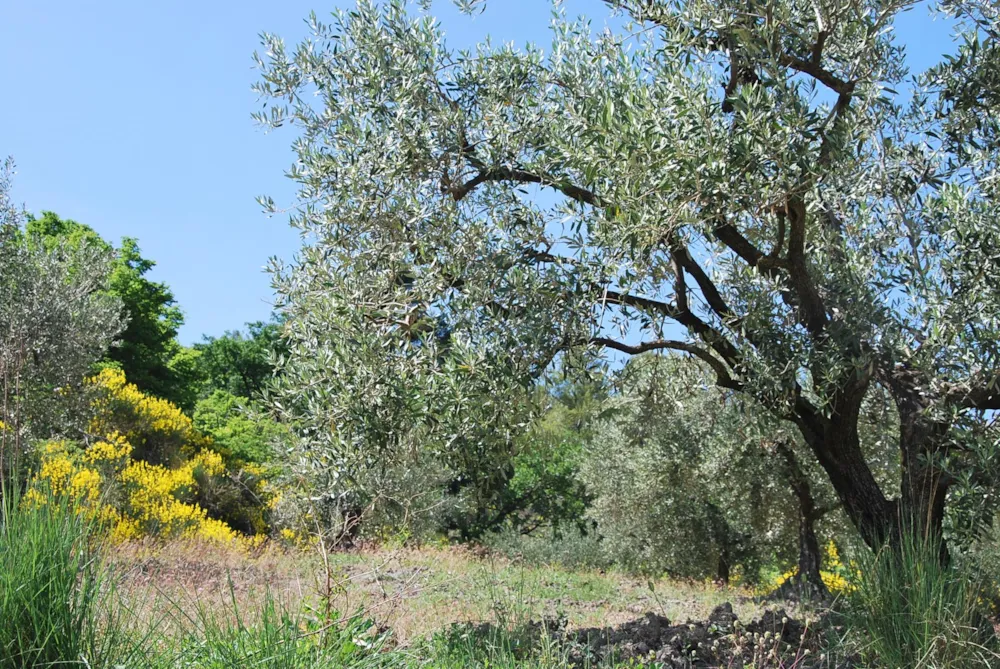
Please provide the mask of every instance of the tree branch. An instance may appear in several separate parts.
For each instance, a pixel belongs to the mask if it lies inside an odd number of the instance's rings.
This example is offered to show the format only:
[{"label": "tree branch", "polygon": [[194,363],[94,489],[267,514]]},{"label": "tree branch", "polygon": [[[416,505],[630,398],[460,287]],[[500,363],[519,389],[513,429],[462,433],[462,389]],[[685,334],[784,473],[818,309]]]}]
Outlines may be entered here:
[{"label": "tree branch", "polygon": [[992,371],[986,374],[980,374],[968,384],[954,385],[945,392],[944,397],[946,402],[963,408],[981,410],[1000,410],[1000,372]]},{"label": "tree branch", "polygon": [[814,45],[810,60],[805,60],[789,54],[783,54],[779,56],[778,61],[781,65],[801,73],[809,75],[835,92],[843,96],[849,96],[853,94],[855,87],[855,82],[841,79],[829,71],[821,67],[818,62],[816,47]]},{"label": "tree branch", "polygon": [[460,201],[467,196],[480,185],[487,182],[511,181],[517,183],[534,183],[557,190],[573,200],[597,207],[603,207],[601,199],[593,192],[560,179],[547,175],[541,175],[520,169],[500,166],[486,167],[473,157],[467,156],[472,164],[480,170],[476,176],[463,184],[452,188],[448,191],[456,201]]},{"label": "tree branch", "polygon": [[607,304],[615,304],[633,307],[648,312],[655,312],[673,320],[686,327],[692,332],[700,337],[733,368],[738,367],[741,359],[738,349],[720,332],[708,324],[688,309],[680,309],[673,305],[660,301],[606,289],[602,301]]},{"label": "tree branch", "polygon": [[613,339],[602,337],[592,337],[588,343],[609,348],[631,355],[638,355],[649,351],[669,349],[682,351],[700,359],[711,367],[717,376],[717,386],[740,391],[743,385],[734,380],[724,363],[709,352],[691,343],[673,340],[657,340],[645,342],[635,345],[630,345]]}]

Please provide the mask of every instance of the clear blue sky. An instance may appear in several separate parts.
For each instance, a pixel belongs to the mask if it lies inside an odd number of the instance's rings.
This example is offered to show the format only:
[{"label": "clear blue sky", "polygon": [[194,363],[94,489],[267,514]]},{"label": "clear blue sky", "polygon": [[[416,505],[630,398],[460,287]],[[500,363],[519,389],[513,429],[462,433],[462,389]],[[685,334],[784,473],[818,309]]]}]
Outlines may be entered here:
[{"label": "clear blue sky", "polygon": [[[291,203],[295,189],[282,175],[291,160],[291,132],[263,133],[249,120],[257,99],[249,89],[256,77],[251,60],[261,30],[280,34],[290,46],[306,34],[303,19],[312,9],[321,15],[335,7],[353,5],[353,0],[296,0],[272,1],[174,0],[159,3],[118,0],[0,0],[0,157],[13,154],[18,165],[14,196],[32,211],[51,210],[92,226],[106,238],[137,237],[145,255],[158,263],[151,276],[170,285],[187,319],[180,338],[186,344],[269,316],[271,291],[263,266],[271,255],[289,259],[300,243],[283,218],[265,218],[253,198],[266,193],[280,203]],[[440,17],[453,47],[468,47],[490,33],[496,40],[548,44],[549,0],[490,0],[486,13],[473,19],[459,14],[447,0],[436,0],[433,12]],[[933,63],[949,46],[947,25],[927,19],[927,7],[918,7],[898,24],[916,69]],[[601,0],[565,0],[571,14],[588,14],[601,26],[608,12]]]}]

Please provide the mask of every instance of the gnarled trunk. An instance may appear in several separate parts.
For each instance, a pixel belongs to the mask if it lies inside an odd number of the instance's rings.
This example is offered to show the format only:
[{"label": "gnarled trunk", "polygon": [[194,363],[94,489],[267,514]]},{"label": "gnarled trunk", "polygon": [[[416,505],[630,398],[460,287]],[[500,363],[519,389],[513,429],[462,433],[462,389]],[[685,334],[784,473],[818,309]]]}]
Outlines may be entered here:
[{"label": "gnarled trunk", "polygon": [[[936,464],[936,458],[947,446],[948,425],[932,421],[926,414],[927,401],[916,384],[896,378],[889,385],[900,415],[901,491],[899,499],[888,500],[878,484],[861,450],[858,424],[862,392],[839,397],[829,417],[801,412],[794,418],[812,451],[827,474],[847,514],[868,546],[876,550],[887,542],[896,543],[904,530],[941,541],[946,493],[951,480]],[[947,552],[942,540],[942,558],[946,560]]]}]

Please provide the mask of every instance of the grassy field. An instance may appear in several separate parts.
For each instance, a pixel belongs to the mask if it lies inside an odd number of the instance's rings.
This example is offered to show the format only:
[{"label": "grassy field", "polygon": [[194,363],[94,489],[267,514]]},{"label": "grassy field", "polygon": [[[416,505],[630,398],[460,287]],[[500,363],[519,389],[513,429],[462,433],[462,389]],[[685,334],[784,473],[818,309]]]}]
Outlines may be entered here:
[{"label": "grassy field", "polygon": [[457,623],[486,621],[507,624],[539,620],[564,620],[569,628],[614,626],[652,611],[673,621],[704,620],[716,606],[729,601],[742,621],[759,616],[762,608],[744,590],[720,588],[712,584],[640,579],[613,572],[571,571],[555,566],[532,566],[497,557],[478,555],[462,548],[376,549],[329,553],[325,561],[318,551],[268,549],[252,554],[201,544],[172,543],[167,545],[129,544],[113,552],[113,563],[126,597],[149,614],[172,607],[188,613],[205,606],[222,611],[230,609],[234,596],[242,610],[255,610],[267,592],[287,607],[321,611],[324,607],[373,620],[381,628],[390,630],[396,643],[406,645]]},{"label": "grassy field", "polygon": [[[927,571],[928,556],[904,547],[900,556],[863,565],[862,606],[853,608],[853,620],[780,602],[763,606],[746,591],[701,583],[646,580],[618,573],[533,565],[457,547],[389,548],[322,553],[269,546],[252,550],[218,543],[112,543],[92,532],[87,519],[59,503],[33,507],[7,502],[0,510],[0,645],[0,669],[38,667],[235,669],[239,668],[450,669],[473,667],[496,669],[660,669],[725,667],[729,669],[845,669],[864,666],[957,669],[995,666],[994,639],[975,613],[979,590],[960,583],[948,570]],[[853,643],[843,643],[848,629],[873,631],[884,648],[855,633]],[[923,573],[918,593],[907,573]],[[891,651],[899,660],[887,665],[879,661]],[[876,663],[859,664],[865,654]]]}]

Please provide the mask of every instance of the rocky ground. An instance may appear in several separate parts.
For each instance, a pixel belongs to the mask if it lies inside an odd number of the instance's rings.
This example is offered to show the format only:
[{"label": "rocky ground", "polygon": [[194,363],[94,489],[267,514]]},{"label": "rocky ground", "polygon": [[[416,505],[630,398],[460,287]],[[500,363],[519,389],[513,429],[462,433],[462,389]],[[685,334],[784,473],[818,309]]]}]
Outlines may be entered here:
[{"label": "rocky ground", "polygon": [[[565,649],[573,664],[579,667],[591,666],[610,661],[617,663],[630,661],[639,666],[685,669],[724,667],[728,669],[848,669],[856,664],[849,658],[829,657],[820,650],[823,636],[831,631],[829,625],[821,619],[810,624],[793,618],[782,609],[767,610],[759,618],[746,622],[741,621],[728,602],[716,607],[705,621],[675,622],[653,612],[613,627],[570,629],[560,619],[529,624],[529,637],[542,638],[546,635]],[[475,625],[475,634],[486,635],[496,632],[488,624]]]}]

